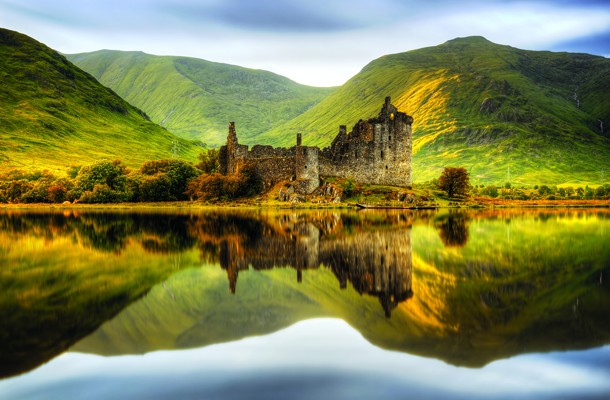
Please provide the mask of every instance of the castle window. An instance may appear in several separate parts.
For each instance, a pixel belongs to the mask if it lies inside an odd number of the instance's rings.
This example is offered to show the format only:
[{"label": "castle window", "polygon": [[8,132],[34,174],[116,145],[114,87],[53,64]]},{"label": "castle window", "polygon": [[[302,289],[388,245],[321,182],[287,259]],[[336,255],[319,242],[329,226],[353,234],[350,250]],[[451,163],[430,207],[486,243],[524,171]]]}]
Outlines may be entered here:
[{"label": "castle window", "polygon": [[388,166],[386,164],[385,169],[388,170]]},{"label": "castle window", "polygon": [[388,141],[391,141],[391,135],[388,136]]},{"label": "castle window", "polygon": [[306,166],[305,164],[304,169],[307,169],[307,165]]},{"label": "castle window", "polygon": [[382,150],[380,154],[381,158],[383,158],[384,157],[383,150]]}]

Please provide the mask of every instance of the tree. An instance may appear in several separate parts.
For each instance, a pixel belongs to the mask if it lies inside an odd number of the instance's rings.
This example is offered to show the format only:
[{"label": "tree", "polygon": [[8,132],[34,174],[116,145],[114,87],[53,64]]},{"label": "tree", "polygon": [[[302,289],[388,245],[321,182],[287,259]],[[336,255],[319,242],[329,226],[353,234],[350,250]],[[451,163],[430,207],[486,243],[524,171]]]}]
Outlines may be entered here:
[{"label": "tree", "polygon": [[538,192],[541,196],[550,195],[554,193],[552,189],[549,187],[545,185],[541,185],[538,189]]},{"label": "tree", "polygon": [[200,173],[194,166],[185,161],[173,159],[146,161],[139,170],[142,177],[140,192],[141,200],[146,201],[167,201],[184,200],[188,199],[186,192],[190,181],[197,177]]},{"label": "tree", "polygon": [[215,149],[209,149],[205,152],[200,153],[198,157],[200,161],[195,167],[207,174],[219,172],[219,150]]},{"label": "tree", "polygon": [[122,202],[130,200],[132,196],[127,189],[127,175],[129,172],[126,166],[122,164],[120,160],[109,161],[107,160],[98,161],[91,165],[85,166],[80,169],[75,180],[75,188],[67,195],[79,199],[83,202],[99,203],[118,202]]},{"label": "tree", "polygon": [[463,167],[445,167],[439,179],[438,188],[445,191],[449,197],[453,197],[457,195],[466,195],[469,187],[469,172]]}]

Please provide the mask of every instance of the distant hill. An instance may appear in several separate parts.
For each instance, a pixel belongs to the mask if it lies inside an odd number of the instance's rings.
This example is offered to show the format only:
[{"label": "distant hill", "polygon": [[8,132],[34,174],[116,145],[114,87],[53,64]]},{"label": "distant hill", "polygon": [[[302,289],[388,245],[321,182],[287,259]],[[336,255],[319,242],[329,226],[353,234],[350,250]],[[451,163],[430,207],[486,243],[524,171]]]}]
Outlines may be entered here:
[{"label": "distant hill", "polygon": [[361,118],[365,119],[377,115],[385,96],[392,96],[392,101],[400,110],[414,116],[414,181],[421,182],[438,177],[444,166],[465,166],[470,170],[474,183],[501,184],[509,180],[514,184],[600,184],[602,179],[610,175],[610,60],[602,57],[580,54],[527,51],[492,43],[480,36],[450,40],[442,45],[382,57],[370,63],[344,85],[304,114],[261,135],[258,140],[261,144],[292,145],[295,132],[304,132],[304,144],[328,145],[338,132],[339,125],[347,125],[349,130]]},{"label": "distant hill", "polygon": [[226,143],[228,121],[235,121],[242,142],[254,144],[258,135],[296,117],[316,104],[334,90],[333,88],[318,88],[301,85],[286,78],[267,71],[255,70],[193,58],[151,55],[140,52],[129,52],[103,50],[90,53],[67,55],[68,59],[91,74],[131,103],[145,111],[153,121],[165,127],[175,134],[185,138],[201,140],[209,145],[216,146]]},{"label": "distant hill", "polygon": [[11,168],[64,170],[71,164],[80,165],[104,158],[121,159],[129,166],[138,166],[146,160],[172,157],[175,151],[179,157],[195,160],[201,147],[192,142],[178,138],[149,120],[145,114],[96,81],[92,76],[76,67],[57,52],[27,36],[10,30],[0,29],[0,165],[0,171]]}]

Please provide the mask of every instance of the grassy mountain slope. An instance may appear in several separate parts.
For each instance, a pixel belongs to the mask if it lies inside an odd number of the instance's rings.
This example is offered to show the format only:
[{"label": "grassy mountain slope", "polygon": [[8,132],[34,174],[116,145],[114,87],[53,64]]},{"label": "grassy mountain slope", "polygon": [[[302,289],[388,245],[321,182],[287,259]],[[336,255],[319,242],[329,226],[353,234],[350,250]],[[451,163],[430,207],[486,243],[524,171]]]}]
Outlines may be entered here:
[{"label": "grassy mountain slope", "polygon": [[414,180],[421,182],[438,177],[444,166],[467,166],[475,183],[498,184],[510,180],[516,184],[539,183],[601,184],[600,177],[610,171],[610,60],[592,55],[527,51],[491,43],[480,36],[452,40],[441,45],[382,57],[372,62],[343,86],[304,114],[260,136],[259,141],[264,144],[290,145],[295,132],[304,132],[304,143],[327,146],[337,134],[339,125],[347,125],[349,130],[360,118],[366,119],[377,114],[385,96],[390,95],[395,106],[414,117]]},{"label": "grassy mountain slope", "polygon": [[0,149],[0,170],[9,168],[65,170],[70,164],[86,164],[102,158],[121,158],[127,165],[137,166],[146,160],[171,157],[175,141],[181,157],[195,160],[200,147],[177,137],[150,121],[143,112],[135,108],[95,80],[92,76],[76,67],[52,49],[22,34],[0,28]]},{"label": "grassy mountain slope", "polygon": [[152,119],[174,133],[185,138],[196,139],[215,146],[226,143],[228,121],[235,121],[242,141],[246,143],[255,143],[254,139],[257,135],[291,119],[304,112],[331,92],[333,88],[316,88],[298,84],[284,77],[266,71],[249,69],[192,58],[167,56],[156,56],[138,52],[127,52],[103,50],[91,53],[68,55],[69,60],[93,75],[101,82],[114,90],[125,99],[145,111]]}]

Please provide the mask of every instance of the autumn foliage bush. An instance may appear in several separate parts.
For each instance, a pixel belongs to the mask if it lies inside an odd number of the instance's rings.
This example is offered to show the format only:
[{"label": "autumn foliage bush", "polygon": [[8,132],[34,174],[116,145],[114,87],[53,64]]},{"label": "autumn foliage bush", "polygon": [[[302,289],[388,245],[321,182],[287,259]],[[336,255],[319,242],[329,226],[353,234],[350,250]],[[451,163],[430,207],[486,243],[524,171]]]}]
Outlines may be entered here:
[{"label": "autumn foliage bush", "polygon": [[204,174],[190,182],[187,193],[191,198],[208,201],[213,200],[225,200],[243,197],[250,197],[260,193],[262,189],[262,181],[256,169],[252,166],[244,166],[237,175],[227,176],[216,173],[210,174]]}]

